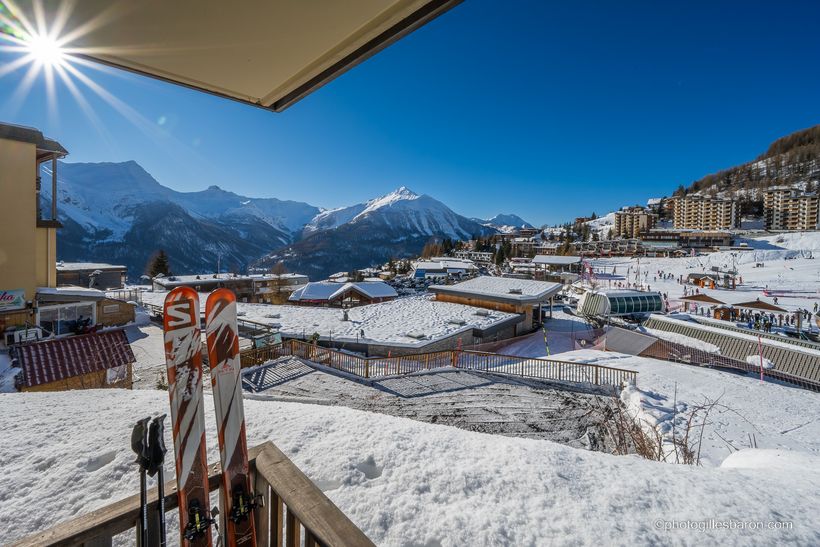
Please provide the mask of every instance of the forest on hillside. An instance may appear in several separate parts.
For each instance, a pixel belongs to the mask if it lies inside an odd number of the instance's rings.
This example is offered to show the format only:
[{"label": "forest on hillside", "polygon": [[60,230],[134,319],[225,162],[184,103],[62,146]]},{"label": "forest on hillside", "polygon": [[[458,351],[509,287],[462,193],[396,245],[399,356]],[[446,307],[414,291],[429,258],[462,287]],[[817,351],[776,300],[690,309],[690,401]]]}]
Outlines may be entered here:
[{"label": "forest on hillside", "polygon": [[739,200],[743,214],[758,214],[762,212],[762,191],[769,187],[783,185],[796,187],[811,192],[817,191],[820,184],[820,124],[780,138],[773,142],[766,151],[753,161],[708,175],[694,182],[688,188],[681,185],[673,194],[678,196],[697,192],[712,196],[722,196],[733,197]]}]

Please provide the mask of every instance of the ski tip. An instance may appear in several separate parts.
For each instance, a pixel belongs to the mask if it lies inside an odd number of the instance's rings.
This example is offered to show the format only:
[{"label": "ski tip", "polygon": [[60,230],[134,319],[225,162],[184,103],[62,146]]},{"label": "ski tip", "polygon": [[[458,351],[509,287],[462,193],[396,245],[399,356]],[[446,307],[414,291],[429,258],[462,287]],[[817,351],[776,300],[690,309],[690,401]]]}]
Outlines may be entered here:
[{"label": "ski tip", "polygon": [[181,287],[176,287],[169,292],[165,299],[166,306],[167,304],[187,299],[191,299],[198,302],[199,298],[199,295],[193,288],[185,286],[179,286]]},{"label": "ski tip", "polygon": [[176,287],[167,295],[164,302],[163,324],[165,332],[183,326],[199,326],[199,295],[195,290],[189,287]]},{"label": "ski tip", "polygon": [[221,300],[236,301],[236,296],[234,292],[230,289],[222,287],[214,290],[208,295],[207,301],[210,302]]}]

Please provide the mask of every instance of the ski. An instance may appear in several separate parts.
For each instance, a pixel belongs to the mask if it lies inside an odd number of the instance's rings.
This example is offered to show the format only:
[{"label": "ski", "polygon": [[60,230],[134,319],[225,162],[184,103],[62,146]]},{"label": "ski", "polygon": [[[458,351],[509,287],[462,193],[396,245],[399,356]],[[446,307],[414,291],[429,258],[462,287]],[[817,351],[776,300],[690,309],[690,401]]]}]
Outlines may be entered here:
[{"label": "ski", "polygon": [[251,491],[241,381],[240,374],[241,370],[236,312],[236,296],[230,289],[221,288],[211,292],[206,303],[206,328],[208,355],[215,406],[222,471],[223,506],[226,510],[226,538],[228,547],[242,545],[256,545],[253,512],[255,502]]},{"label": "ski", "polygon": [[199,303],[198,295],[192,288],[179,287],[172,290],[165,299],[163,313],[164,339],[175,455],[180,518],[181,546],[203,547],[212,545],[211,525],[213,521],[208,510],[209,502],[207,454],[205,434]]}]

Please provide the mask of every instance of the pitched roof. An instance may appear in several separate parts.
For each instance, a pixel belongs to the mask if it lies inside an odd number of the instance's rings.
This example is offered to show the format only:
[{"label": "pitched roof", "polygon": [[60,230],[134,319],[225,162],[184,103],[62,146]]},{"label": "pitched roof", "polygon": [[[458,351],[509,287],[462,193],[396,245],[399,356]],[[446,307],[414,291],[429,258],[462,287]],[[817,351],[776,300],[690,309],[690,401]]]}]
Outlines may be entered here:
[{"label": "pitched roof", "polygon": [[702,293],[691,295],[679,298],[679,300],[690,302],[694,302],[714,304],[724,304],[726,303],[712,297]]},{"label": "pitched roof", "polygon": [[381,281],[349,282],[343,284],[325,281],[323,282],[311,282],[292,293],[289,298],[290,301],[296,301],[325,300],[330,301],[340,297],[351,290],[359,292],[370,298],[390,298],[398,296],[396,291],[389,285]]},{"label": "pitched roof", "polygon": [[20,346],[16,349],[22,369],[21,375],[24,387],[32,387],[136,362],[136,360],[123,330],[110,331],[53,339]]},{"label": "pitched roof", "polygon": [[730,304],[735,308],[749,309],[782,313],[786,313],[788,310],[758,299],[758,300],[739,303]]}]

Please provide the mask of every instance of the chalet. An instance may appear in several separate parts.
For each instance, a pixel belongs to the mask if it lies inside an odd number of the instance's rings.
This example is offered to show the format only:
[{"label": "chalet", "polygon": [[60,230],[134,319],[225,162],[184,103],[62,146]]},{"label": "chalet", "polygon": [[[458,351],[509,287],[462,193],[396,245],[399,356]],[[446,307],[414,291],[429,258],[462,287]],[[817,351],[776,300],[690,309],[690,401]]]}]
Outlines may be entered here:
[{"label": "chalet", "polygon": [[53,339],[18,345],[13,348],[12,353],[21,369],[15,380],[19,391],[60,391],[78,389],[122,388],[131,389],[133,381],[133,365],[136,360],[123,330],[113,330],[100,333],[92,333],[70,337]]},{"label": "chalet", "polygon": [[734,275],[726,273],[722,275],[718,273],[692,273],[687,276],[686,283],[692,285],[702,288],[707,289],[725,288],[726,289],[735,289],[736,284]]},{"label": "chalet", "polygon": [[261,274],[243,275],[227,273],[219,274],[208,274],[173,276],[166,277],[158,276],[152,280],[154,290],[169,291],[176,287],[183,286],[192,288],[198,292],[209,292],[217,288],[229,288],[236,294],[238,301],[249,303],[261,303],[278,304],[283,303],[292,292],[309,283],[306,275],[292,273],[276,274]]},{"label": "chalet", "polygon": [[288,302],[297,305],[331,307],[352,307],[394,300],[399,294],[389,285],[381,281],[352,282],[340,283],[325,281],[323,282],[311,282],[296,290],[288,297]]},{"label": "chalet", "polygon": [[520,314],[521,319],[515,329],[515,335],[523,334],[531,331],[540,324],[542,315],[542,306],[549,303],[551,312],[553,299],[562,289],[562,284],[524,279],[501,277],[480,276],[454,285],[434,285],[429,288],[438,301],[450,302],[493,310]]},{"label": "chalet", "polygon": [[124,288],[127,278],[127,267],[122,265],[114,265],[102,263],[82,263],[58,262],[56,266],[57,276],[57,286],[78,286],[104,290]]}]

